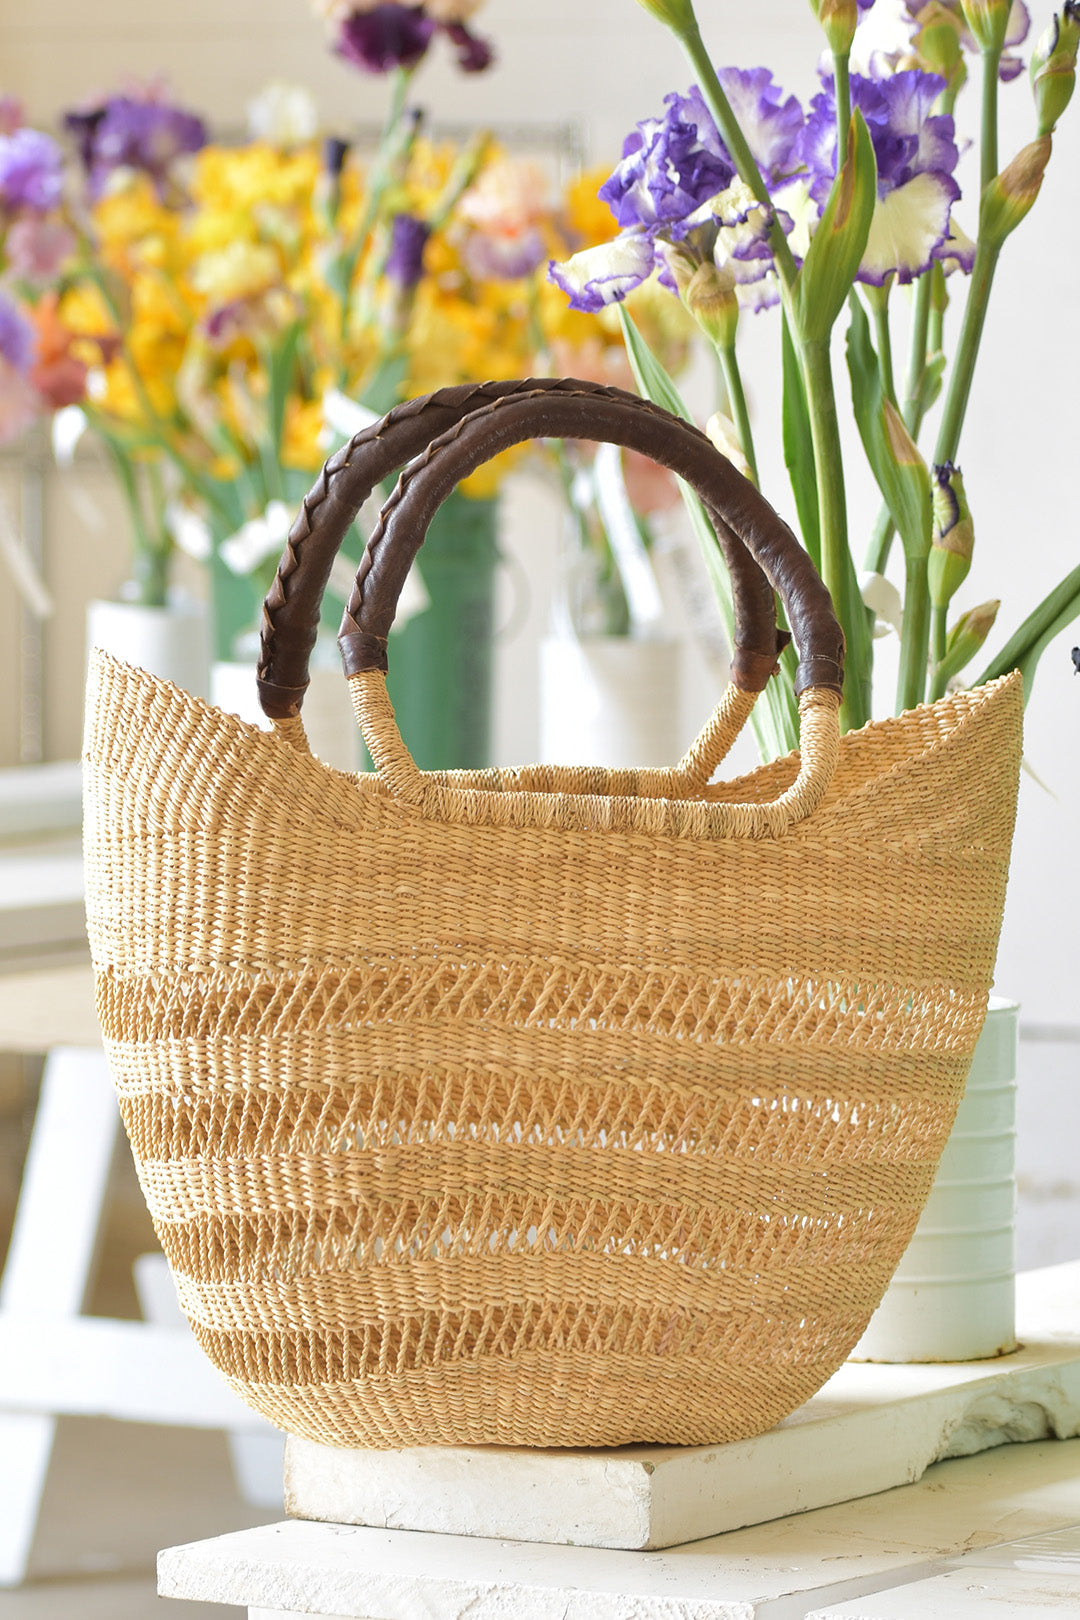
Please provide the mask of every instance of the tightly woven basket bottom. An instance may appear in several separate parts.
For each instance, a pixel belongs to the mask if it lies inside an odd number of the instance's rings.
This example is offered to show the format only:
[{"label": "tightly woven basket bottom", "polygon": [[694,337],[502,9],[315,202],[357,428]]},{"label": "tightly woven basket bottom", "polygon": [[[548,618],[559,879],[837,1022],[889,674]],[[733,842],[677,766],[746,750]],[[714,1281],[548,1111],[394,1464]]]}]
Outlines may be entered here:
[{"label": "tightly woven basket bottom", "polygon": [[532,1351],[513,1363],[459,1362],[434,1371],[367,1380],[361,1392],[348,1383],[282,1387],[230,1380],[239,1394],[278,1427],[315,1442],[333,1446],[412,1447],[418,1444],[555,1448],[611,1447],[632,1444],[699,1445],[728,1443],[772,1427],[821,1388],[822,1368],[787,1369],[783,1381],[767,1366],[730,1368],[703,1366],[700,1356],[666,1357],[651,1365],[636,1357]]}]

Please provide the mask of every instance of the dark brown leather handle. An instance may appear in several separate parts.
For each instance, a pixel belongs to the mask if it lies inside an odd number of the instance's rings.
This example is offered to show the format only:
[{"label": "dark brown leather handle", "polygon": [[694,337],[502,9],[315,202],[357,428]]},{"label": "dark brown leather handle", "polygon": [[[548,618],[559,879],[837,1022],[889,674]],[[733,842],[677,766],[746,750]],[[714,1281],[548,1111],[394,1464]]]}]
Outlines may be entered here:
[{"label": "dark brown leather handle", "polygon": [[[316,639],[321,603],[334,559],[355,516],[375,487],[470,415],[509,400],[547,396],[619,403],[648,417],[678,421],[637,396],[591,383],[551,378],[504,381],[448,388],[403,404],[359,434],[327,461],[293,526],[273,585],[263,604],[258,684],[261,705],[269,718],[283,721],[299,714],[308,680],[309,659]],[[785,639],[776,629],[773,589],[751,556],[738,544],[717,512],[710,511],[732,578],[736,629],[731,678],[747,692],[764,688]],[[602,433],[582,432],[580,437],[604,437]],[[697,430],[678,424],[701,440]]]},{"label": "dark brown leather handle", "polygon": [[[828,592],[792,532],[758,491],[695,427],[635,397],[568,380],[561,389],[548,388],[499,398],[463,417],[405,469],[368,543],[338,638],[347,675],[386,667],[386,646],[401,589],[435,511],[459,481],[496,453],[532,437],[552,437],[610,441],[638,451],[670,469],[694,488],[710,515],[732,569],[737,611],[760,607],[766,592],[772,612],[772,587],[782,598],[800,658],[795,691],[820,688],[842,693],[844,641]],[[768,646],[758,643],[742,679],[733,665],[732,680],[746,690],[761,690],[775,662],[777,641],[774,622]],[[748,557],[759,566],[747,571]]]}]

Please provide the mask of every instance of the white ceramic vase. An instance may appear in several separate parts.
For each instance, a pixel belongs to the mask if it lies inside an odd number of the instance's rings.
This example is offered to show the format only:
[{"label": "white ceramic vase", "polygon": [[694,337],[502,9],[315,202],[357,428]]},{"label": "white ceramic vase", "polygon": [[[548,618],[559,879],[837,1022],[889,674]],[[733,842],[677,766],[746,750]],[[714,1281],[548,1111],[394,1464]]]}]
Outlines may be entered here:
[{"label": "white ceramic vase", "polygon": [[599,765],[614,768],[673,765],[678,757],[680,646],[674,639],[637,639],[626,636],[552,636],[540,643],[540,762],[569,765]]},{"label": "white ceramic vase", "polygon": [[[340,669],[315,667],[311,671],[302,711],[304,727],[312,752],[323,762],[343,771],[352,772],[360,769],[360,740],[346,681]],[[264,730],[270,729],[270,723],[263,714],[258,698],[255,663],[218,661],[212,664],[210,682],[212,704]]]},{"label": "white ceramic vase", "polygon": [[966,1088],[928,1200],[912,1240],[879,1307],[852,1355],[855,1360],[886,1362],[959,1362],[1000,1356],[1015,1350],[1015,1111],[1018,1004],[993,997],[976,1050]]},{"label": "white ceramic vase", "polygon": [[87,648],[101,648],[123,662],[143,669],[201,698],[209,696],[209,643],[206,607],[202,602],[191,598],[170,602],[166,607],[150,607],[122,601],[92,600],[87,607]]}]

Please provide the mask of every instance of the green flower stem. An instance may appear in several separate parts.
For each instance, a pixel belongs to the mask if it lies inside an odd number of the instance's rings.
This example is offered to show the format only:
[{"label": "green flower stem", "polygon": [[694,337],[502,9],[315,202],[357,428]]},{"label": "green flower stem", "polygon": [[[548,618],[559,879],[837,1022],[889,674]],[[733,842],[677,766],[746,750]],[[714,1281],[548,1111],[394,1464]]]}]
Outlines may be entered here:
[{"label": "green flower stem", "polygon": [[[916,283],[909,358],[902,415],[906,426],[914,439],[918,438],[925,412],[923,390],[928,354],[932,352],[930,344],[932,273],[927,271]],[[896,530],[887,506],[883,504],[879,511],[867,549],[865,565],[869,571],[880,573],[885,569]],[[882,351],[882,332],[877,330],[879,358]],[[937,348],[941,339],[939,322]]]},{"label": "green flower stem", "polygon": [[943,607],[931,607],[931,683],[929,697],[931,702],[935,702],[945,694],[948,679],[941,673],[946,653],[947,637],[947,610]]},{"label": "green flower stem", "polygon": [[834,52],[833,56],[835,95],[837,157],[836,168],[840,168],[847,145],[851,115],[849,63],[849,52]]},{"label": "green flower stem", "polygon": [[[216,504],[211,483],[180,448],[169,420],[161,416],[154,405],[145,383],[123,338],[123,322],[120,311],[102,268],[91,266],[86,267],[87,277],[99,290],[121,338],[119,357],[124,365],[145,418],[146,431],[157,447],[172,460],[191,488],[197,490],[201,497],[210,507]],[[110,442],[114,451],[123,448],[115,435],[110,435],[102,413],[93,411],[85,400],[82,407],[89,420],[106,442]]]},{"label": "green flower stem", "polygon": [[905,382],[905,395],[902,414],[905,424],[913,438],[917,439],[925,411],[924,394],[924,383],[929,350],[928,346],[932,285],[932,270],[928,270],[919,279],[916,285],[912,323],[908,370]]},{"label": "green flower stem", "polygon": [[776,218],[769,192],[740,126],[735,117],[701,37],[698,27],[695,23],[684,31],[676,29],[676,34],[690,62],[705,100],[740,176],[772,218],[769,230],[769,238],[781,283],[786,294],[790,294],[797,275],[797,267],[782,228]]},{"label": "green flower stem", "polygon": [[[340,333],[343,349],[348,336],[351,287],[359,261],[380,213],[394,174],[395,166],[402,156],[398,134],[414,69],[397,68],[392,78],[390,103],[369,177],[368,190],[359,222],[350,243],[339,256],[341,291]],[[338,380],[344,385],[346,373],[343,360]],[[405,140],[406,155],[411,148],[412,140]]]},{"label": "green flower stem", "polygon": [[437,198],[427,222],[430,230],[433,234],[445,228],[464,193],[474,184],[490,153],[494,140],[492,132],[488,130],[480,130],[472,136],[454,163],[442,191]]},{"label": "green flower stem", "polygon": [[998,174],[998,73],[1002,52],[1001,48],[986,47],[982,51],[982,81],[980,147],[980,195]]},{"label": "green flower stem", "polygon": [[969,398],[994,275],[1002,244],[989,241],[984,236],[978,243],[960,334],[954,359],[933,461],[939,465],[947,461],[955,461]]},{"label": "green flower stem", "polygon": [[887,563],[896,529],[887,506],[883,503],[880,509],[872,531],[865,558],[865,568],[870,572],[883,573]]},{"label": "green flower stem", "polygon": [[163,608],[167,602],[168,565],[171,548],[168,537],[154,534],[148,525],[142,497],[133,462],[123,448],[111,437],[103,434],[102,439],[112,463],[129,512],[134,540],[131,579],[137,593],[134,599],[140,606]]},{"label": "green flower stem", "polygon": [[847,641],[847,667],[841,711],[841,725],[844,730],[859,729],[870,717],[870,639],[867,613],[860,595],[849,547],[841,444],[828,341],[804,341],[801,348],[812,431],[821,529],[821,575],[831,595]]},{"label": "green flower stem", "polygon": [[879,373],[883,390],[892,404],[897,404],[894,379],[891,332],[888,307],[890,287],[888,281],[883,288],[870,288],[871,295],[869,300],[873,319]]},{"label": "green flower stem", "polygon": [[759,486],[759,476],[748,410],[734,343],[727,345],[717,345],[716,349],[732,415],[741,448],[748,464],[750,476],[755,486]]},{"label": "green flower stem", "polygon": [[903,623],[897,690],[897,713],[921,704],[925,697],[930,636],[930,605],[925,556],[917,557],[908,556],[906,560]]},{"label": "green flower stem", "polygon": [[[965,310],[934,456],[936,464],[955,459],[969,398],[994,275],[1002,243],[988,238],[980,232]],[[982,52],[983,69],[980,161],[982,193],[997,176],[998,144],[997,134],[998,72],[1001,48],[987,47]]]}]

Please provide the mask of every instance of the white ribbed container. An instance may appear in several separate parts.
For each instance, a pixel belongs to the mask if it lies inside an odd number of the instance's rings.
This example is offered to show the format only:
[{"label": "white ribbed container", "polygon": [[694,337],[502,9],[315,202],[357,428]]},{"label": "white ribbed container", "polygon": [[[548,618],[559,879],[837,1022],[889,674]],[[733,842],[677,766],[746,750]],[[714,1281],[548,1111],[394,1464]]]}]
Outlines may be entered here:
[{"label": "white ribbed container", "polygon": [[205,604],[191,598],[159,608],[129,602],[93,600],[87,606],[87,647],[100,648],[124,662],[170,682],[197,697],[206,698],[209,687],[209,640]]},{"label": "white ribbed container", "polygon": [[1015,1111],[1018,1004],[992,997],[961,1104],[924,1212],[884,1298],[853,1353],[852,1360],[888,1362],[957,1362],[1001,1356],[1017,1348],[1015,1329]]},{"label": "white ribbed container", "polygon": [[680,646],[674,639],[637,639],[627,636],[553,637],[546,638],[540,646],[540,731],[539,758],[542,763],[618,768],[673,765],[681,752],[677,735],[679,711]]},{"label": "white ribbed container", "polygon": [[[360,768],[360,737],[349,695],[348,684],[340,668],[312,667],[302,709],[302,717],[309,746],[317,758],[339,770],[352,773]],[[263,714],[258,698],[255,664],[247,661],[217,661],[212,665],[210,678],[211,700],[214,705],[264,730],[270,730],[270,723]]]}]

